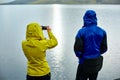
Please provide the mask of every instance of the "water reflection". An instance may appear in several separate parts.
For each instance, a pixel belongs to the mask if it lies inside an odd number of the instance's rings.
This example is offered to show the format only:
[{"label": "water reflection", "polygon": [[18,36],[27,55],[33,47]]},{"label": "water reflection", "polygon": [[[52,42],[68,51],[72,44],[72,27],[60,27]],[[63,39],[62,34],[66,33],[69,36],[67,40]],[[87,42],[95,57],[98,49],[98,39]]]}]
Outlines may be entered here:
[{"label": "water reflection", "polygon": [[[61,74],[63,74],[63,70],[64,70],[62,66],[63,66],[62,61],[63,61],[64,51],[63,52],[64,48],[63,50],[64,44],[63,42],[65,41],[63,41],[64,37],[64,30],[62,20],[62,13],[61,6],[57,4],[53,4],[55,5],[52,5],[53,12],[53,16],[52,23],[53,28],[52,28],[54,33],[55,33],[56,38],[57,36],[58,44],[58,45],[55,50],[54,48],[54,52],[51,52],[51,55],[48,56],[51,56],[51,64],[52,76],[55,76],[51,78],[53,79],[52,80],[56,79],[57,80],[62,80],[64,76],[64,75]],[[60,73],[61,75],[59,75]]]}]

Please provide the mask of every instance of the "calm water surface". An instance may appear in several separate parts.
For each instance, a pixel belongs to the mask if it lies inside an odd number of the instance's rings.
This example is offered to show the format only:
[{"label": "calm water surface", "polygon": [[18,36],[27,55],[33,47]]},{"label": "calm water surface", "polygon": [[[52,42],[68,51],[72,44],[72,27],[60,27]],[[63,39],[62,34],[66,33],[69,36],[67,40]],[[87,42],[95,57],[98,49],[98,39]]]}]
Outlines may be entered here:
[{"label": "calm water surface", "polygon": [[[21,46],[21,41],[26,38],[25,37],[26,25],[31,22],[38,22],[42,25],[50,25],[52,29],[53,32],[57,38],[59,43],[57,47],[53,49],[47,51],[47,59],[51,68],[52,78],[52,80],[75,80],[76,70],[77,70],[78,60],[75,55],[73,50],[74,40],[76,34],[83,24],[82,18],[84,14],[87,9],[93,9],[96,11],[98,19],[98,25],[105,29],[107,31],[108,37],[108,51],[103,55],[104,57],[104,64],[102,69],[99,74],[98,79],[99,80],[113,80],[119,78],[120,78],[120,62],[119,64],[120,58],[120,36],[119,38],[120,30],[120,5],[61,5],[55,4],[53,5],[0,5],[0,57],[0,80],[25,80],[26,70],[26,61],[27,61],[22,51]],[[46,31],[44,31],[46,37],[48,37]]]}]

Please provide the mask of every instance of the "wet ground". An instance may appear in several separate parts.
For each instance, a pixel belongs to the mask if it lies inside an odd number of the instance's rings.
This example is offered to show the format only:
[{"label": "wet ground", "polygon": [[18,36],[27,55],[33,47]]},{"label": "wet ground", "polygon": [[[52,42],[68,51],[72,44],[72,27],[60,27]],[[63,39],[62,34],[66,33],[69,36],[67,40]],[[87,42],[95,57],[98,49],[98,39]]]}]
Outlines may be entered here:
[{"label": "wet ground", "polygon": [[[78,60],[75,55],[73,49],[74,42],[75,36],[78,30],[82,27],[83,23],[82,18],[86,10],[91,9],[95,10],[97,14],[98,20],[98,25],[100,26],[107,31],[108,37],[108,51],[103,55],[104,57],[104,64],[102,69],[99,74],[98,79],[99,80],[114,80],[120,78],[120,62],[119,64],[120,58],[120,50],[119,52],[120,46],[120,36],[119,38],[120,30],[120,5],[66,5],[52,4],[50,5],[0,5],[0,26],[1,24],[0,31],[0,61],[0,80],[25,80],[26,70],[26,59],[22,51],[21,46],[21,41],[26,38],[25,37],[26,25],[31,22],[37,22],[42,25],[50,25],[52,29],[53,32],[57,38],[59,43],[59,45],[55,48],[47,51],[47,58],[51,68],[52,78],[52,80],[75,80],[76,70],[77,70]],[[44,33],[47,38],[47,34],[45,30]]]}]

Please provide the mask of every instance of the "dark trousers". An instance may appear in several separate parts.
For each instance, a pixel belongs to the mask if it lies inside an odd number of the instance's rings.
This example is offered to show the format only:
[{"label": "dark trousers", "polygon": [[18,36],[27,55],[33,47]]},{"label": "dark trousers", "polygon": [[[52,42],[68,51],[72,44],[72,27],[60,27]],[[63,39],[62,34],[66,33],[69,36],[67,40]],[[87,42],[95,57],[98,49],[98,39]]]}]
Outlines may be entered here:
[{"label": "dark trousers", "polygon": [[79,64],[78,67],[76,76],[76,80],[88,80],[86,79],[93,80],[97,80],[98,72],[92,73],[87,73],[84,71],[83,70],[82,65]]},{"label": "dark trousers", "polygon": [[27,75],[26,78],[26,80],[50,80],[51,75],[49,74],[51,73],[48,74],[44,76],[31,76]]}]

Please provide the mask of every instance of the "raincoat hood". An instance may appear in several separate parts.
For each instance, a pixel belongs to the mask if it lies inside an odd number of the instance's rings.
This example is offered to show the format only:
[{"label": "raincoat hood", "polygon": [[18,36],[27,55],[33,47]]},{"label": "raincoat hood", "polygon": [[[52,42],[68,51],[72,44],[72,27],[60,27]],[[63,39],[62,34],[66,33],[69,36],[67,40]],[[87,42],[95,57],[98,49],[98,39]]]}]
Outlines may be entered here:
[{"label": "raincoat hood", "polygon": [[84,28],[86,26],[93,25],[97,25],[97,21],[96,12],[92,10],[87,10],[83,18],[84,22]]},{"label": "raincoat hood", "polygon": [[27,41],[29,39],[39,39],[40,40],[45,39],[43,34],[42,27],[37,23],[31,23],[27,25],[26,36]]}]

